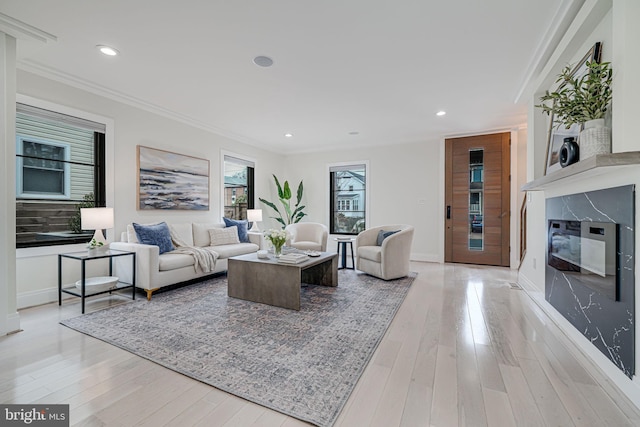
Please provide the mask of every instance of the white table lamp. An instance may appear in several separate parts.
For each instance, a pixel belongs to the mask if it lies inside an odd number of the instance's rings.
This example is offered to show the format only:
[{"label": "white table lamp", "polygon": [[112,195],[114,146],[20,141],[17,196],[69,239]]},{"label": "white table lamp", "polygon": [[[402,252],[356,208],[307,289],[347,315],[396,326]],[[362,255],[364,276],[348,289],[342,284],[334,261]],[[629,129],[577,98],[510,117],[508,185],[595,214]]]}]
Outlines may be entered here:
[{"label": "white table lamp", "polygon": [[80,208],[81,218],[81,228],[84,230],[95,230],[94,239],[98,242],[106,243],[106,239],[103,233],[102,229],[110,229],[114,227],[114,215],[113,208],[102,207],[98,208]]},{"label": "white table lamp", "polygon": [[258,227],[257,222],[263,221],[262,220],[262,210],[260,209],[248,209],[247,212],[247,219],[248,221],[253,223],[252,227],[251,227],[250,231],[259,232],[260,230]]}]

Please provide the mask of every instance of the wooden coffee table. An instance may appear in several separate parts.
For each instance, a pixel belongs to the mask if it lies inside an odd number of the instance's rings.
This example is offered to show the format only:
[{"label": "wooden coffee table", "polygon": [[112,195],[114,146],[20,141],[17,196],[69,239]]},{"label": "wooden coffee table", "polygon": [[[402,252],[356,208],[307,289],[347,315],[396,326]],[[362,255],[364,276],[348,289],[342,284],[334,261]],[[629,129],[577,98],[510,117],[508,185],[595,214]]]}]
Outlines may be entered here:
[{"label": "wooden coffee table", "polygon": [[256,253],[228,258],[228,296],[290,309],[300,310],[300,289],[302,283],[336,287],[338,283],[338,256],[334,253],[323,253],[317,257],[310,257],[307,261],[297,264],[290,264],[280,263],[271,255],[266,259],[259,259]]}]

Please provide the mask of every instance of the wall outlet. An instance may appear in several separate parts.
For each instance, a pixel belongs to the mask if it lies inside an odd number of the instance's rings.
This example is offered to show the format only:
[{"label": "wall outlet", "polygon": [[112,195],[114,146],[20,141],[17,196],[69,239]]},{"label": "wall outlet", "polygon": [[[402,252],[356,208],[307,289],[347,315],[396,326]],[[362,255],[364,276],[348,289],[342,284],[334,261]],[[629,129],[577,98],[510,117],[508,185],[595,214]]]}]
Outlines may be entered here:
[{"label": "wall outlet", "polygon": [[533,258],[532,259],[532,263],[533,269],[537,269],[536,268],[537,261],[535,257]]}]

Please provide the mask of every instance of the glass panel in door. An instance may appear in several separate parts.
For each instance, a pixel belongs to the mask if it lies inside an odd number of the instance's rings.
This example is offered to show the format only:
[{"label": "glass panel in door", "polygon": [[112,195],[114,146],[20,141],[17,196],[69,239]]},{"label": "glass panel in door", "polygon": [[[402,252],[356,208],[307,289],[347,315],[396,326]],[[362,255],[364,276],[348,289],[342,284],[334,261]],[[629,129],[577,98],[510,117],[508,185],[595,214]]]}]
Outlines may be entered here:
[{"label": "glass panel in door", "polygon": [[471,149],[469,152],[469,194],[468,215],[469,219],[468,230],[468,249],[474,251],[480,251],[484,250],[484,228],[483,217],[484,211],[483,207],[484,191],[484,149]]}]

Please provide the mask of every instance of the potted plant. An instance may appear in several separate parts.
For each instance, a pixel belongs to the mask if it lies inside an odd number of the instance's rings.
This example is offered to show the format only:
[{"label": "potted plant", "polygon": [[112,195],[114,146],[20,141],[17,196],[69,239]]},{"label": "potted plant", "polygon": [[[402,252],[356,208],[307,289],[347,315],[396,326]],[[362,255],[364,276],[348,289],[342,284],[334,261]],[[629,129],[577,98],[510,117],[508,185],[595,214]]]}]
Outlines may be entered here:
[{"label": "potted plant", "polygon": [[582,75],[576,75],[571,66],[565,67],[559,75],[556,81],[559,85],[558,89],[553,92],[546,91],[540,99],[542,104],[535,105],[548,115],[553,114],[556,119],[568,129],[574,124],[580,124],[584,126],[579,138],[580,156],[583,159],[596,154],[611,152],[611,141],[610,130],[604,126],[604,117],[612,99],[612,70],[609,62],[603,62],[587,61],[586,65],[587,71]]},{"label": "potted plant", "polygon": [[303,182],[300,181],[297,192],[296,202],[292,209],[291,204],[292,193],[288,181],[285,181],[283,187],[274,173],[273,177],[277,187],[279,199],[284,209],[284,213],[283,215],[275,204],[262,198],[259,198],[260,201],[273,209],[277,213],[278,217],[272,217],[280,223],[284,229],[287,225],[299,222],[307,214],[303,212],[304,206],[300,206],[303,193]]}]

